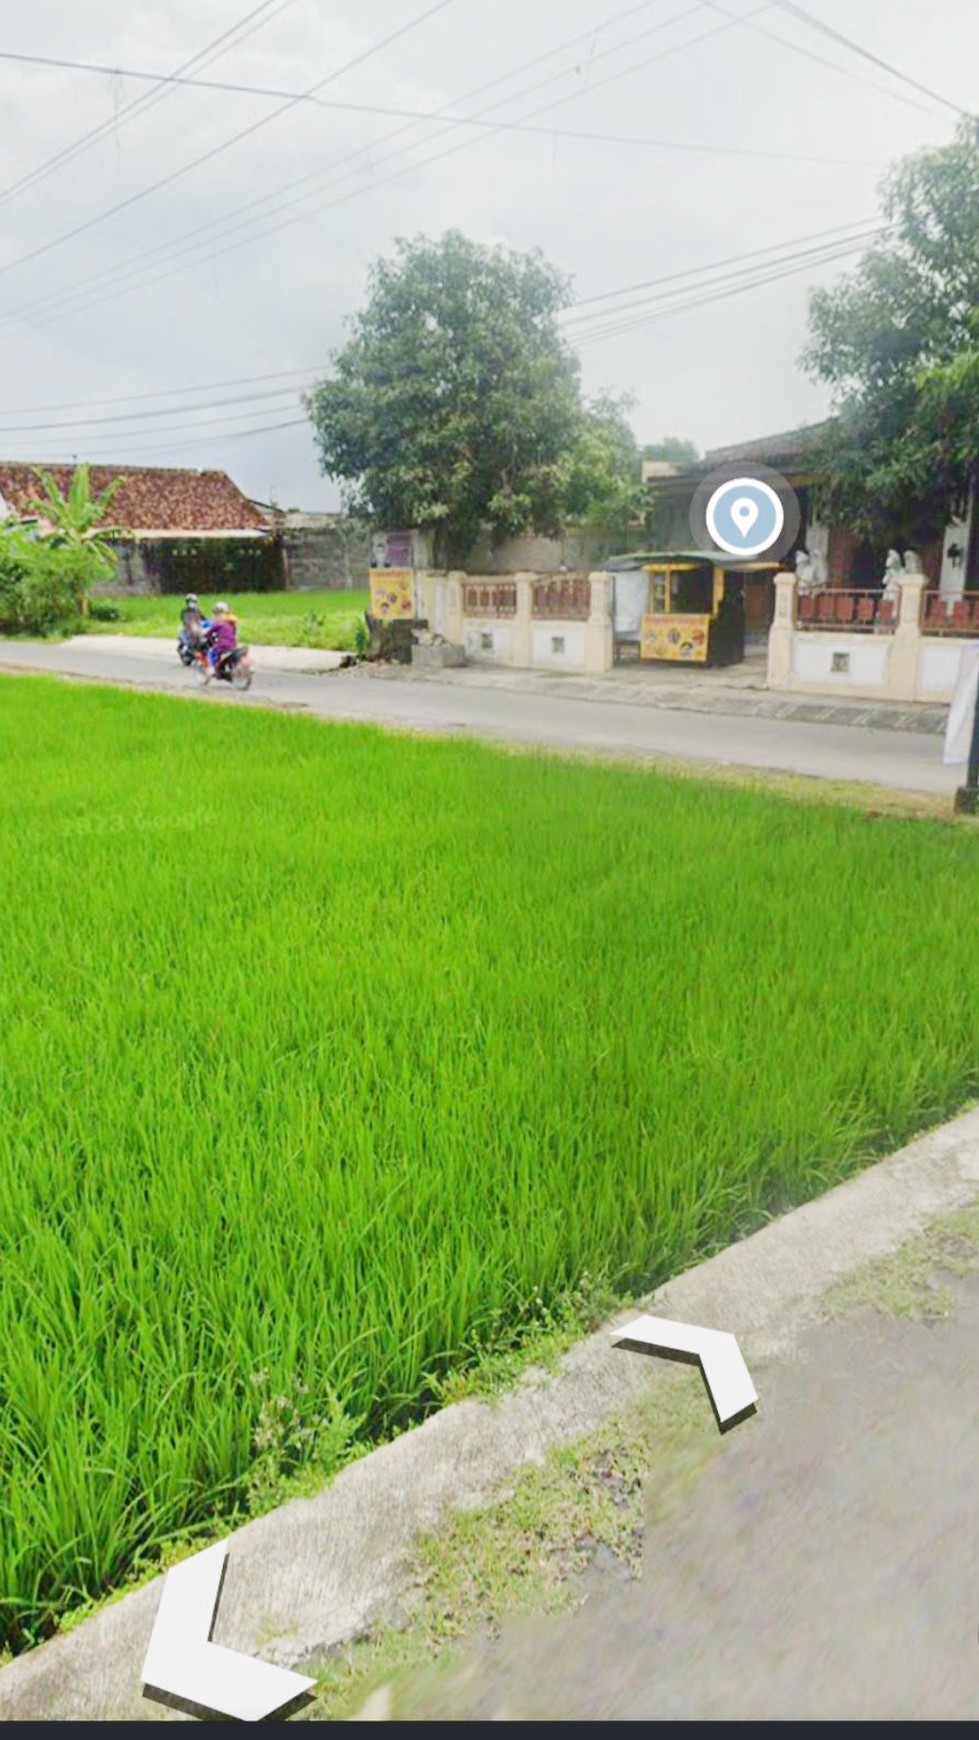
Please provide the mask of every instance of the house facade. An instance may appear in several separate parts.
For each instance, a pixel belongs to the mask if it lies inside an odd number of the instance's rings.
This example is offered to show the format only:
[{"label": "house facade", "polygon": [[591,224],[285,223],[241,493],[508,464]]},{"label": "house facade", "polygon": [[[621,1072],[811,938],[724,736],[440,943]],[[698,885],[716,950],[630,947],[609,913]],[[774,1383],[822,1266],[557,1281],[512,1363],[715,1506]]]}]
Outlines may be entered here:
[{"label": "house facade", "polygon": [[[657,540],[663,548],[684,548],[690,539],[690,506],[695,490],[709,473],[727,465],[763,466],[780,473],[795,492],[800,508],[800,528],[795,543],[784,559],[790,568],[798,551],[803,550],[817,560],[829,588],[878,589],[882,584],[890,542],[870,542],[844,525],[822,522],[814,506],[816,450],[827,428],[826,422],[708,451],[698,464],[648,480]],[[963,502],[957,515],[942,529],[923,521],[913,547],[928,587],[952,599],[979,582],[979,527],[970,502]],[[750,626],[769,628],[774,612],[774,586],[764,604],[765,621]]]},{"label": "house facade", "polygon": [[[91,465],[90,481],[93,494],[102,494],[116,479],[122,482],[108,510],[108,522],[123,529],[112,541],[119,569],[115,580],[101,589],[145,594],[279,589],[285,584],[282,544],[272,519],[244,495],[225,472],[121,465]],[[32,504],[41,493],[40,475],[50,474],[62,494],[68,494],[76,466],[0,460],[0,517],[37,518]]]}]

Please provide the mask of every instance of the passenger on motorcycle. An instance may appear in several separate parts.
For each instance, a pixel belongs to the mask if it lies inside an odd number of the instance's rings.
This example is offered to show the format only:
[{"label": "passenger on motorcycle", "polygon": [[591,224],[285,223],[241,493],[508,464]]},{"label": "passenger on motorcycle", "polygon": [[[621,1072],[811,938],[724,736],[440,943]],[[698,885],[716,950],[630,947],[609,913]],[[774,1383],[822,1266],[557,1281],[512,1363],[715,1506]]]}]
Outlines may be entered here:
[{"label": "passenger on motorcycle", "polygon": [[221,662],[237,647],[237,618],[231,614],[226,603],[216,603],[206,639],[209,660],[214,673],[218,674]]}]

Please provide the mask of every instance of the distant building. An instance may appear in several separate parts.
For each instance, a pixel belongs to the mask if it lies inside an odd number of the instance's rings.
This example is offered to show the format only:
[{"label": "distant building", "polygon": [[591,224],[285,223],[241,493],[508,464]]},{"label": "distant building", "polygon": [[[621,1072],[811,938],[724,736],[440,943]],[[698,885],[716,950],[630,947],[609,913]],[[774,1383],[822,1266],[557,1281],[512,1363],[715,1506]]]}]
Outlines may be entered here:
[{"label": "distant building", "polygon": [[[125,529],[113,542],[119,565],[118,585],[139,593],[227,590],[268,590],[284,585],[283,552],[272,517],[248,499],[224,471],[102,464],[89,466],[93,494],[101,494],[117,479],[123,480],[108,509],[108,521]],[[40,474],[49,473],[62,493],[67,495],[77,466],[0,460],[0,517],[38,517],[30,504],[42,494]]]}]

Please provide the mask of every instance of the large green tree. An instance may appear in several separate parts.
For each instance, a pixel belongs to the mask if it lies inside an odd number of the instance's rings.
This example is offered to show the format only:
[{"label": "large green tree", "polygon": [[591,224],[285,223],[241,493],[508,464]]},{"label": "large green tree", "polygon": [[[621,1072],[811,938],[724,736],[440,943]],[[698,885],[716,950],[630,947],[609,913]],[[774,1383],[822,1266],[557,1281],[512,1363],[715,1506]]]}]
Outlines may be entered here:
[{"label": "large green tree", "polygon": [[824,509],[874,537],[900,530],[911,542],[935,534],[958,504],[979,456],[979,390],[979,144],[974,123],[963,121],[950,145],[926,150],[903,161],[887,177],[882,192],[886,228],[851,275],[836,286],[813,292],[810,308],[810,336],[803,360],[813,376],[831,384],[835,413],[818,455]]},{"label": "large green tree", "polygon": [[419,527],[436,531],[439,560],[461,560],[483,524],[498,538],[529,529],[556,533],[566,510],[568,482],[583,424],[577,359],[559,332],[558,316],[570,299],[570,283],[539,254],[481,245],[452,230],[437,240],[400,240],[393,257],[372,266],[367,305],[354,319],[351,340],[332,358],[332,373],[305,397],[324,472],[342,484],[347,509],[390,528]]}]

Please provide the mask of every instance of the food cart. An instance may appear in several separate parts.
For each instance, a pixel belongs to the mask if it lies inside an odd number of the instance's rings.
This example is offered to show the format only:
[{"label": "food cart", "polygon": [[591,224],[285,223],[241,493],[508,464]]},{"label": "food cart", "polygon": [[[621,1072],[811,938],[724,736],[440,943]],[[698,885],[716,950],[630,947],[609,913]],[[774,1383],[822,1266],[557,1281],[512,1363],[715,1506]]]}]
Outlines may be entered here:
[{"label": "food cart", "polygon": [[769,582],[782,565],[776,561],[750,561],[716,552],[662,552],[617,558],[605,565],[613,574],[613,612],[615,655],[618,660],[624,647],[633,646],[641,660],[678,662],[722,667],[744,661],[745,648],[746,589]]}]

